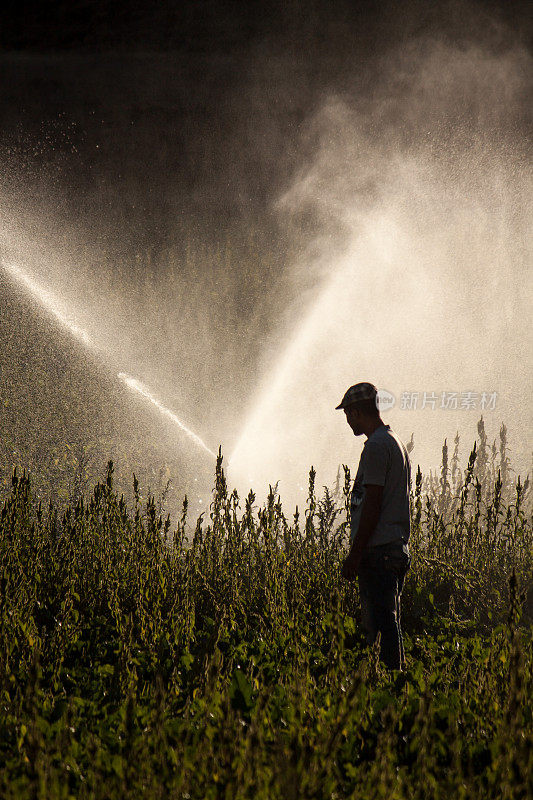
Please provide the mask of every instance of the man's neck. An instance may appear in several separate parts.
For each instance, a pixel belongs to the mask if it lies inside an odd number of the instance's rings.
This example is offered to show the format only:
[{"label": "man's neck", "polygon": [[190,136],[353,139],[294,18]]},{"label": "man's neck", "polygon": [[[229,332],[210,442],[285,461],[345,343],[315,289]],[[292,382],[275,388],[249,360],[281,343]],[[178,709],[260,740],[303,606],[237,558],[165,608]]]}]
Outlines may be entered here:
[{"label": "man's neck", "polygon": [[376,420],[369,423],[367,428],[364,430],[364,434],[369,438],[377,429],[385,424],[379,416]]}]

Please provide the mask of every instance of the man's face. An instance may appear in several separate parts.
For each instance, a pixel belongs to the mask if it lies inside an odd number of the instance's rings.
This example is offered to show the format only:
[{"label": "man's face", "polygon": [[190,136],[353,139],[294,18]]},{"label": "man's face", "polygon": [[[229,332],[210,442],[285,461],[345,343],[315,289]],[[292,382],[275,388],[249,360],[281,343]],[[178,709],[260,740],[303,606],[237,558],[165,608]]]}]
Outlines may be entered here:
[{"label": "man's face", "polygon": [[355,436],[362,435],[364,431],[362,430],[361,425],[362,422],[361,413],[357,408],[355,404],[352,404],[344,409],[345,416],[347,421],[353,432]]}]

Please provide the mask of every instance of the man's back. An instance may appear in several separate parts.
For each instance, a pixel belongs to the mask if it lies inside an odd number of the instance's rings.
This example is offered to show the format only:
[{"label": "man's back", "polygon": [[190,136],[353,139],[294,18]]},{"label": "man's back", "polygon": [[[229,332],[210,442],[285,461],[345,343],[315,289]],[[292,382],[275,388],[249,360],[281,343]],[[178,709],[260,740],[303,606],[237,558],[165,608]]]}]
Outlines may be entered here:
[{"label": "man's back", "polygon": [[401,540],[408,543],[410,532],[410,500],[411,468],[407,450],[399,438],[388,425],[382,424],[367,439],[362,452],[351,498],[351,541],[355,538],[358,530],[366,484],[383,486],[383,495],[379,520],[367,546],[374,547]]}]

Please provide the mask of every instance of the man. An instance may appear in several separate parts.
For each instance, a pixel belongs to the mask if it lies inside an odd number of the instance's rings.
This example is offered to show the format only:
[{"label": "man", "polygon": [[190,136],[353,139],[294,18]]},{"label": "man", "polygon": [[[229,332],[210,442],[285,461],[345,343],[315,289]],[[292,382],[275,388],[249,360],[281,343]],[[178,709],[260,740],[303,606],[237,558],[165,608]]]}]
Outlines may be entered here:
[{"label": "man", "polygon": [[376,387],[369,383],[358,383],[348,389],[337,409],[343,409],[347,420],[355,436],[366,435],[367,439],[364,445],[351,495],[351,548],[342,568],[342,574],[348,581],[358,577],[363,623],[369,644],[373,644],[379,631],[381,635],[381,659],[389,669],[400,670],[404,663],[404,655],[400,619],[400,598],[406,574],[410,564],[408,544],[410,533],[410,497],[411,469],[407,451],[400,439],[380,417]]}]

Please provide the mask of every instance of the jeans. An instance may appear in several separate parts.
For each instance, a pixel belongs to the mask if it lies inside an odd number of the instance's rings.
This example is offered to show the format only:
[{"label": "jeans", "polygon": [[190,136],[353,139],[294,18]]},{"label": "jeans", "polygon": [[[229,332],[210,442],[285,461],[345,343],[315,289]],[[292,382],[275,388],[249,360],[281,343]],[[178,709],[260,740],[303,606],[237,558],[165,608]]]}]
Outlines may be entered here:
[{"label": "jeans", "polygon": [[405,662],[400,621],[400,599],[405,579],[411,560],[407,545],[400,540],[389,544],[367,548],[363,554],[358,571],[359,589],[362,613],[362,625],[365,630],[368,645],[373,645],[379,631],[381,635],[381,645],[380,658],[389,669],[401,669]]}]

